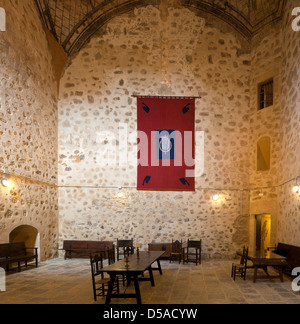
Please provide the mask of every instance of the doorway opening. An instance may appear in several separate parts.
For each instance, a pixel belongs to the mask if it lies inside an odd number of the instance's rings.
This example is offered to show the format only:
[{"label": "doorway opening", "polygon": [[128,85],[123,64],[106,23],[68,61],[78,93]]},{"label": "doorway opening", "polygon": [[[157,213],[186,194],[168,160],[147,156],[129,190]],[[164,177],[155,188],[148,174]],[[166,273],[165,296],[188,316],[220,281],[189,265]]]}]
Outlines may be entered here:
[{"label": "doorway opening", "polygon": [[271,215],[269,214],[259,214],[261,215],[256,215],[256,250],[266,251],[271,245]]}]

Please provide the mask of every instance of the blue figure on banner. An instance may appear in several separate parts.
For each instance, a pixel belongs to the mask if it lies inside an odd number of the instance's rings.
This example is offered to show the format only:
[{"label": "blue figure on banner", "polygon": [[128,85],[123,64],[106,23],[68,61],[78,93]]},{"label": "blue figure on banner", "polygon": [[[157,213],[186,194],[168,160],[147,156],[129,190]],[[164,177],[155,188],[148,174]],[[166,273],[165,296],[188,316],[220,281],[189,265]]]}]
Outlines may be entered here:
[{"label": "blue figure on banner", "polygon": [[150,180],[151,180],[151,176],[146,176],[143,182],[143,186],[146,184],[144,183],[149,184]]},{"label": "blue figure on banner", "polygon": [[190,107],[190,103],[186,105],[183,109],[183,114],[185,114],[190,110],[189,105]]},{"label": "blue figure on banner", "polygon": [[180,182],[184,185],[186,185],[190,186],[190,183],[184,178],[180,178]]},{"label": "blue figure on banner", "polygon": [[141,103],[143,104],[143,109],[148,115],[150,113],[150,109],[145,103]]}]

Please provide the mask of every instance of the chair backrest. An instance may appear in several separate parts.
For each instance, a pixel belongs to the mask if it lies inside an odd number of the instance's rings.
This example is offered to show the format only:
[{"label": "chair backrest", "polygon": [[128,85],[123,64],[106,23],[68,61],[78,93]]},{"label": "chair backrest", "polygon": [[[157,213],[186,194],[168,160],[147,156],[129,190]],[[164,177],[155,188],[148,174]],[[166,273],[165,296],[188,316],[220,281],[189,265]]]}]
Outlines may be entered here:
[{"label": "chair backrest", "polygon": [[72,241],[66,240],[64,241],[63,242],[63,249],[66,250],[70,250],[72,247]]},{"label": "chair backrest", "polygon": [[108,249],[107,252],[108,263],[111,264],[115,263],[115,252],[114,248],[112,249]]},{"label": "chair backrest", "polygon": [[0,244],[0,258],[3,258],[8,257],[10,253],[9,252],[9,243],[3,243],[5,244]]},{"label": "chair backrest", "polygon": [[247,249],[244,245],[243,250],[243,251],[241,259],[241,265],[245,265],[245,266],[247,265],[248,253],[248,246]]},{"label": "chair backrest", "polygon": [[113,244],[114,245],[112,241],[91,241],[87,243],[87,249],[90,250],[95,250],[97,253],[97,249],[99,251],[103,251],[108,249],[109,248],[113,248]]},{"label": "chair backrest", "polygon": [[194,248],[201,248],[201,240],[189,240],[188,238],[188,242],[187,247]]},{"label": "chair backrest", "polygon": [[90,255],[90,260],[92,276],[94,277],[102,273],[100,271],[103,267],[103,256],[100,254],[93,254],[95,255]]},{"label": "chair backrest", "polygon": [[117,239],[117,247],[133,247],[133,239],[129,240],[121,240]]},{"label": "chair backrest", "polygon": [[117,239],[117,260],[119,260],[119,256],[121,253],[124,257],[129,256],[134,253],[133,239],[129,240],[121,240]]},{"label": "chair backrest", "polygon": [[23,242],[19,242],[15,243],[10,243],[9,246],[9,256],[11,257],[23,255],[26,255],[26,250],[25,243]]},{"label": "chair backrest", "polygon": [[176,240],[177,241],[172,240],[172,253],[181,253],[182,249],[182,241]]}]

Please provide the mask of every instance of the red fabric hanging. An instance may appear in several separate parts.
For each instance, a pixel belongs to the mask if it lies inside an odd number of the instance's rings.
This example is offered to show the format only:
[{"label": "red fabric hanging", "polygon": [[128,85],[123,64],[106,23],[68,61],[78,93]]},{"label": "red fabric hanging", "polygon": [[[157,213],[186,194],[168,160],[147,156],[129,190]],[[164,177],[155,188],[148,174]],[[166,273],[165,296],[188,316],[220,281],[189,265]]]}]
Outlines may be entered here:
[{"label": "red fabric hanging", "polygon": [[194,175],[195,167],[195,98],[138,97],[137,101],[138,145],[138,169],[137,190],[174,191],[195,191],[195,179]]}]

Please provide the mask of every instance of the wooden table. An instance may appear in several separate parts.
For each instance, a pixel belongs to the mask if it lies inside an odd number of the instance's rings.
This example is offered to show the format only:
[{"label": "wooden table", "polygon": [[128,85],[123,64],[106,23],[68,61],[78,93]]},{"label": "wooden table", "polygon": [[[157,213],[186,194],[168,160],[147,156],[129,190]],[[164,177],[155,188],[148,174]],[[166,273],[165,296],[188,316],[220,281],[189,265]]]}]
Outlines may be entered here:
[{"label": "wooden table", "polygon": [[[286,267],[286,258],[285,258],[270,251],[265,252],[263,251],[249,251],[248,254],[248,259],[253,262],[254,271],[254,275],[253,282],[255,283],[257,279],[266,278],[270,279],[277,278],[279,278],[283,283],[283,272],[282,270],[285,265]],[[278,269],[279,275],[277,276],[271,276],[268,272],[268,267],[270,266],[275,267]],[[257,272],[259,268],[263,269],[266,274],[266,276],[261,277],[263,276],[258,277]]]},{"label": "wooden table", "polygon": [[[109,274],[110,278],[110,281],[106,299],[106,304],[110,304],[112,298],[137,298],[137,304],[142,304],[142,303],[139,285],[139,281],[150,281],[152,286],[155,286],[153,274],[152,270],[152,263],[157,262],[161,275],[162,273],[159,259],[164,253],[164,251],[155,251],[141,252],[140,250],[139,255],[135,254],[128,257],[128,266],[125,259],[104,267],[101,271]],[[135,287],[135,294],[124,293],[122,294],[112,294],[114,283],[118,275],[126,276],[129,280],[133,280]],[[150,278],[141,277],[143,278],[138,278],[138,276],[143,275],[145,271],[149,271]]]}]

